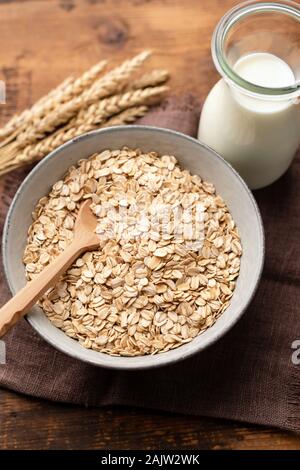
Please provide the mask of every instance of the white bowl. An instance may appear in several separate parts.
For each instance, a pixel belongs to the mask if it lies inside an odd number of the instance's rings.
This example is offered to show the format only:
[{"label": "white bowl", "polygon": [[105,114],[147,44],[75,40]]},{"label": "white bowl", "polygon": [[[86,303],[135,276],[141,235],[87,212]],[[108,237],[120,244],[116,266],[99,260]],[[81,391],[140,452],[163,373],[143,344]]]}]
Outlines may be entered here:
[{"label": "white bowl", "polygon": [[151,127],[137,126],[123,126],[95,131],[70,141],[51,153],[34,168],[21,185],[12,203],[5,223],[3,239],[3,256],[5,272],[10,289],[14,294],[26,284],[22,255],[26,242],[28,228],[31,223],[31,214],[38,200],[49,192],[51,185],[62,177],[68,168],[79,160],[107,148],[117,149],[123,146],[138,147],[146,151],[154,150],[162,154],[174,154],[183,167],[213,183],[217,191],[224,199],[230,210],[240,232],[243,249],[240,273],[231,303],[215,324],[189,343],[170,351],[155,355],[132,357],[114,357],[82,347],[79,343],[54,326],[39,307],[35,306],[27,316],[29,323],[45,340],[64,353],[91,364],[113,368],[128,369],[148,368],[165,365],[185,358],[206,348],[225,334],[237,321],[250,303],[260,278],[264,256],[264,236],[260,214],[252,194],[244,182],[231,166],[210,148],[194,139],[173,131]]}]

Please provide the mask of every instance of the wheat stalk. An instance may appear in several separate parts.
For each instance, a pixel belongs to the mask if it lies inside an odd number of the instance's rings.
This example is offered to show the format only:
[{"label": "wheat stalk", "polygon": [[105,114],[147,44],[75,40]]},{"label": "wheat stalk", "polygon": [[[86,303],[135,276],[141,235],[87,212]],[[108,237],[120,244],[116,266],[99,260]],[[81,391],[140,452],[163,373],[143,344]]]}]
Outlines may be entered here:
[{"label": "wheat stalk", "polygon": [[[91,86],[106,66],[107,61],[101,61],[82,74],[82,76],[76,79],[71,77],[66,80],[55,89],[45,96],[40,99],[31,109],[26,110],[18,116],[11,119],[1,131],[0,138],[5,136],[7,137],[15,132],[16,130],[20,132],[19,128],[23,129],[23,133],[20,133],[17,137],[17,141],[23,135],[29,131],[35,123],[44,119],[52,112],[54,112],[59,106],[80,95],[86,88]],[[12,135],[10,141],[16,136]],[[2,146],[8,144],[7,140]]]},{"label": "wheat stalk", "polygon": [[101,98],[114,94],[119,93],[128,83],[128,81],[132,74],[148,59],[151,54],[151,52],[147,50],[142,52],[130,59],[125,61],[119,66],[112,70],[108,73],[101,79],[94,83],[94,84],[91,88],[86,90],[82,98],[84,102],[85,101],[84,105],[88,105],[91,99],[93,101],[93,94],[96,93],[98,94],[101,89]]},{"label": "wheat stalk", "polygon": [[143,117],[147,112],[149,107],[145,106],[136,106],[138,107],[133,107],[125,110],[114,116],[105,121],[103,125],[101,125],[101,128],[111,127],[134,122],[139,118]]},{"label": "wheat stalk", "polygon": [[[64,139],[60,138],[60,142],[64,141],[67,137],[80,135],[81,131],[88,132],[100,128],[104,128],[116,126],[124,124],[132,123],[146,114],[148,110],[148,106],[137,106],[125,110],[114,116],[106,120],[102,125],[96,124],[90,124],[77,130],[77,132],[75,128],[71,129]],[[7,173],[12,170],[28,164],[32,163],[36,160],[41,159],[41,152],[39,155],[36,151],[33,151],[33,146],[31,146],[31,151],[29,148],[25,151],[26,156],[23,154],[20,155],[3,168],[0,168],[0,176]],[[52,143],[52,150],[55,148],[55,140],[57,141],[58,145],[62,145],[55,139]],[[47,153],[49,153],[51,149],[49,145]],[[43,146],[46,147],[47,143]],[[27,157],[30,155],[30,158]],[[39,148],[41,149],[41,145]]]},{"label": "wheat stalk", "polygon": [[68,87],[65,90],[61,97],[60,96],[59,104],[63,103],[75,97],[80,95],[82,93],[96,81],[101,73],[105,68],[107,64],[107,60],[104,60],[99,62],[93,66],[85,72]]},{"label": "wheat stalk", "polygon": [[96,124],[104,121],[103,120],[133,106],[154,104],[168,89],[165,85],[158,87],[152,87],[136,90],[132,90],[122,94],[116,95],[112,97],[104,99],[97,103],[92,104],[87,108],[81,110],[70,122],[66,127],[80,127],[83,123],[87,124],[91,122],[96,123]]},{"label": "wheat stalk", "polygon": [[31,125],[26,128],[16,139],[16,144],[11,149],[24,147],[44,137],[46,134],[54,132],[57,128],[67,122],[81,109],[87,107],[98,100],[115,93],[119,91],[121,87],[125,85],[132,74],[147,58],[150,54],[147,50],[129,60],[125,61],[122,65],[113,70],[97,81],[80,95],[56,108],[42,119],[34,119]]},{"label": "wheat stalk", "polygon": [[[97,128],[104,123],[107,124],[107,119],[124,111],[137,106],[148,104],[152,104],[162,97],[168,88],[164,86],[131,91],[102,100],[96,105],[92,105],[85,110],[82,110],[68,125],[61,129],[59,129],[53,134],[34,144],[29,145],[7,162],[1,168],[3,174],[4,170],[9,171],[12,165],[16,165],[21,166],[32,162],[42,158],[47,154],[64,143],[73,138]],[[129,120],[129,112],[127,116]]]},{"label": "wheat stalk", "polygon": [[152,71],[145,74],[138,78],[130,85],[130,89],[137,89],[155,86],[157,86],[167,81],[169,77],[169,75],[168,71],[160,69],[156,69]]},{"label": "wheat stalk", "polygon": [[[37,113],[45,104],[48,100],[52,100],[55,95],[61,92],[75,80],[73,77],[68,77],[57,87],[51,91],[46,95],[42,97],[29,109],[27,109],[20,113],[13,116],[0,130],[0,140],[6,139],[17,131],[19,127],[23,125],[25,122],[30,120],[33,114]],[[1,142],[1,146],[6,144],[6,142]],[[15,137],[15,135],[12,136]]]},{"label": "wheat stalk", "polygon": [[143,75],[130,83],[131,76],[142,64],[150,54],[147,50],[124,62],[102,77],[98,78],[106,63],[102,61],[94,66],[77,79],[71,77],[41,99],[30,109],[11,119],[0,132],[0,138],[6,136],[6,140],[0,141],[0,175],[40,159],[51,151],[72,138],[101,127],[106,127],[129,123],[144,115],[148,109],[146,105],[150,105],[160,100],[167,89],[165,86],[156,86],[168,80],[168,72],[163,70],[154,70]]},{"label": "wheat stalk", "polygon": [[10,163],[10,164],[0,168],[0,176],[4,175],[16,169],[18,169],[24,165],[20,165],[20,163]]}]

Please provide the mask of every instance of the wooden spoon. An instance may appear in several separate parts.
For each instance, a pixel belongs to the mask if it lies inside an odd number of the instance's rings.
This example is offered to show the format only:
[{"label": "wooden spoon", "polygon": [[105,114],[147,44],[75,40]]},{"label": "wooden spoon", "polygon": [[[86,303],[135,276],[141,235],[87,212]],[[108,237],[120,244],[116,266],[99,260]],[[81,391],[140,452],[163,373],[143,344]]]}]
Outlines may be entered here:
[{"label": "wooden spoon", "polygon": [[99,238],[95,232],[97,222],[96,218],[90,209],[91,200],[89,199],[82,204],[76,219],[74,230],[74,238],[70,245],[46,267],[44,268],[42,272],[33,279],[0,309],[0,338],[24,315],[25,315],[36,302],[60,277],[83,252],[91,250],[99,246]]}]

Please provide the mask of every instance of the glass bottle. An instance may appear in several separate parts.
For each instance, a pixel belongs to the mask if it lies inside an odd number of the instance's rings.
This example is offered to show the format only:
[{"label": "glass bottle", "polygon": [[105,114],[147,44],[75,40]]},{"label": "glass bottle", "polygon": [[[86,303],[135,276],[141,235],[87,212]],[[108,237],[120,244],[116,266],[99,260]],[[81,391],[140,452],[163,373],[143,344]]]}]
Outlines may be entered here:
[{"label": "glass bottle", "polygon": [[214,63],[222,78],[212,89],[204,104],[200,120],[198,138],[211,147],[232,164],[245,180],[251,189],[261,188],[274,182],[285,172],[291,163],[300,143],[300,5],[291,1],[269,2],[250,1],[239,5],[231,10],[221,19],[214,32],[212,40],[212,54]]}]

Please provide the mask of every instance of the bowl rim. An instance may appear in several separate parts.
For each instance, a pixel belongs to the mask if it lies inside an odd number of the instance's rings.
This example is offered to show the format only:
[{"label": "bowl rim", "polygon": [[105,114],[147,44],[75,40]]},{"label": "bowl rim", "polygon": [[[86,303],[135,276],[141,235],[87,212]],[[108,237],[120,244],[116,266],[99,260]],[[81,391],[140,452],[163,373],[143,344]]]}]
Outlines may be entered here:
[{"label": "bowl rim", "polygon": [[[6,251],[10,221],[16,205],[22,195],[24,188],[30,185],[32,176],[37,173],[44,164],[55,157],[67,148],[77,144],[80,141],[88,139],[95,135],[135,130],[144,131],[149,134],[154,131],[166,135],[172,135],[189,141],[207,150],[229,168],[235,178],[237,178],[247,195],[256,215],[257,225],[259,232],[260,242],[259,265],[256,274],[255,281],[246,301],[241,309],[235,315],[232,319],[225,324],[221,331],[217,332],[214,336],[206,340],[205,343],[190,348],[188,352],[180,354],[181,345],[175,349],[160,354],[129,357],[121,356],[108,356],[116,362],[107,364],[104,360],[97,361],[92,358],[83,358],[79,352],[67,351],[62,344],[58,343],[49,335],[45,334],[36,324],[30,313],[24,317],[35,331],[49,344],[59,351],[85,363],[100,367],[121,370],[138,370],[155,368],[174,364],[202,351],[209,347],[216,342],[222,337],[239,321],[251,302],[255,294],[261,278],[264,264],[265,254],[265,237],[262,219],[258,206],[251,191],[243,179],[231,165],[213,149],[199,140],[195,138],[174,130],[154,126],[142,125],[123,125],[121,126],[109,127],[92,131],[73,138],[60,146],[51,152],[40,161],[28,174],[22,182],[15,194],[8,211],[3,228],[2,241],[2,256],[5,278],[12,296],[15,292],[10,275]],[[130,364],[130,360],[136,358],[143,358],[146,364]],[[176,357],[169,358],[168,353],[177,351]],[[193,339],[188,345],[193,344]]]}]

